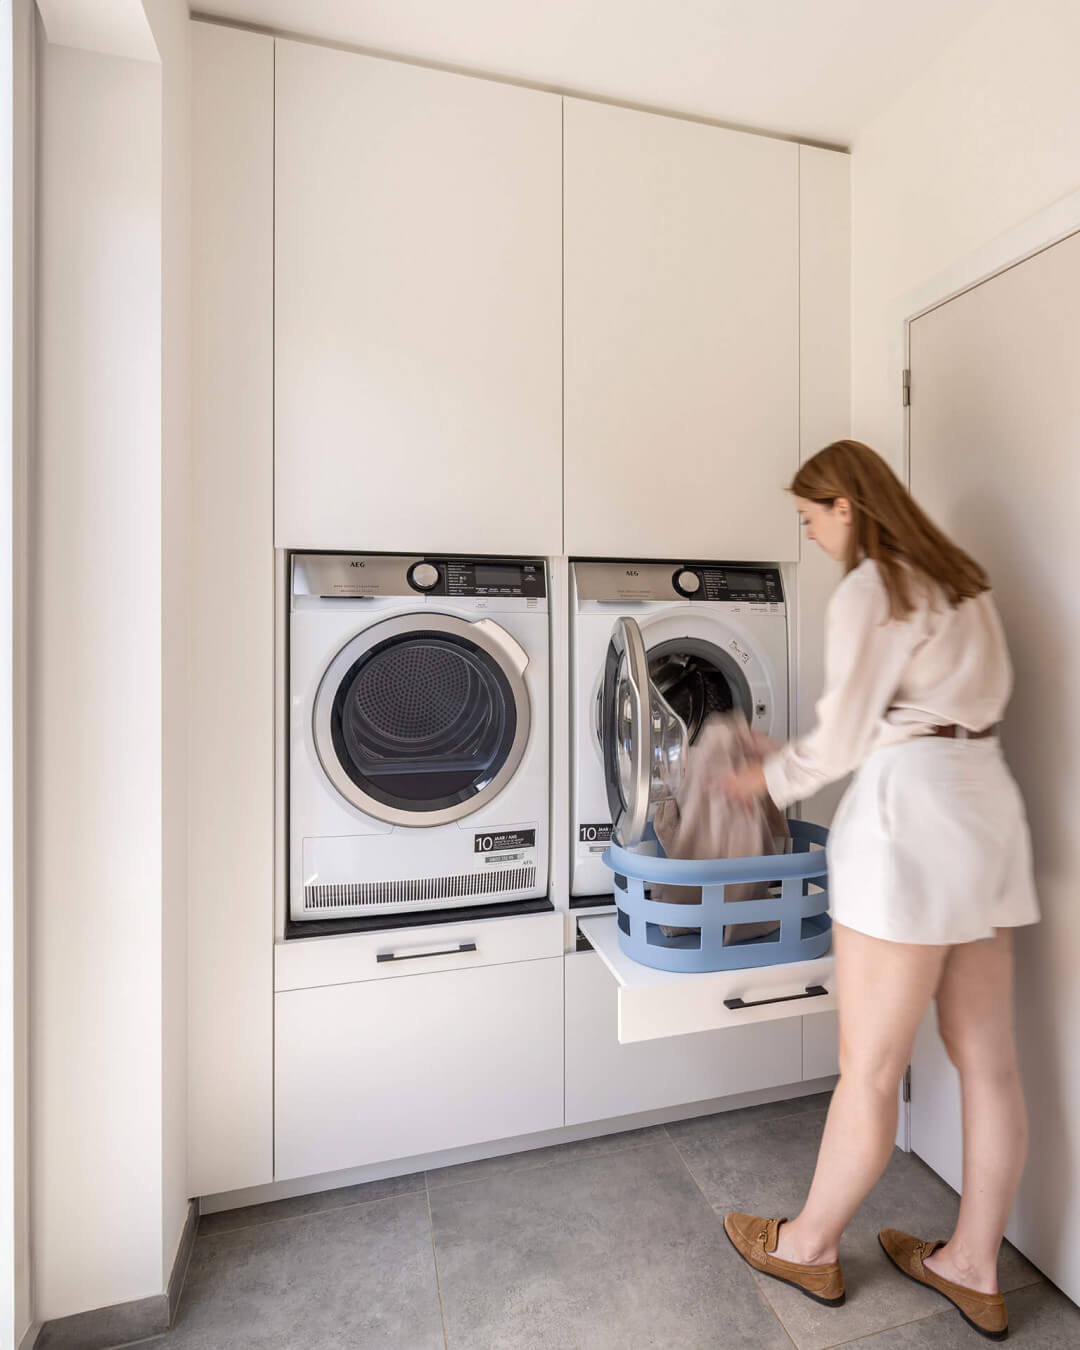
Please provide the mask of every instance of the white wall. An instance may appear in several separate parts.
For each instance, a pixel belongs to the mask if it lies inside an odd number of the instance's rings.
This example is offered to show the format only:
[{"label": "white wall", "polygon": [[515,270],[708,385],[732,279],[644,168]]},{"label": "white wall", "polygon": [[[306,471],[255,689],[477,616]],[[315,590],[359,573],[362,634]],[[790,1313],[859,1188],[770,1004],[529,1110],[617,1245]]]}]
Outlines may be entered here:
[{"label": "white wall", "polygon": [[1080,185],[1080,83],[1075,74],[1080,43],[1080,7],[1075,0],[1031,0],[1023,6],[1004,0],[940,53],[931,68],[857,138],[852,155],[852,417],[854,434],[885,453],[898,468],[902,460],[898,302],[974,251]]},{"label": "white wall", "polygon": [[188,24],[180,0],[149,0],[147,7],[162,61],[138,61],[44,43],[41,58],[38,250],[37,445],[31,493],[30,774],[31,978],[31,1197],[36,1319],[42,1320],[163,1293],[182,1228],[187,1194],[185,1132],[186,720],[188,503]]},{"label": "white wall", "polygon": [[[1080,6],[1073,0],[1032,0],[1023,7],[1007,1],[995,6],[937,58],[931,68],[857,138],[852,154],[852,433],[881,451],[899,471],[904,468],[904,421],[900,394],[905,316],[1012,257],[1007,242],[999,259],[971,262],[975,274],[958,281],[975,253],[988,260],[997,252],[992,242],[1080,187],[1080,85],[1074,71],[1080,45]],[[1036,1060],[1032,1071],[1053,1074],[1049,1061]],[[1032,1157],[1037,1156],[1040,1124],[1034,1119]],[[1024,1234],[1010,1230],[1012,1238],[1025,1247]]]},{"label": "white wall", "polygon": [[160,67],[46,44],[41,56],[40,152],[38,438],[32,511],[30,874],[31,878],[32,1206],[37,1315],[43,1320],[161,1290],[161,900],[162,846],[161,716]]},{"label": "white wall", "polygon": [[11,1322],[0,1327],[0,1344],[6,1332],[18,1346],[33,1321],[30,1246],[28,1059],[29,1055],[28,940],[26,845],[26,807],[27,573],[26,563],[27,499],[33,393],[31,356],[34,328],[34,215],[36,16],[32,0],[16,0],[12,7],[13,68],[11,92],[13,96],[12,337],[12,524],[13,692],[12,943],[12,1190],[13,1237]]}]

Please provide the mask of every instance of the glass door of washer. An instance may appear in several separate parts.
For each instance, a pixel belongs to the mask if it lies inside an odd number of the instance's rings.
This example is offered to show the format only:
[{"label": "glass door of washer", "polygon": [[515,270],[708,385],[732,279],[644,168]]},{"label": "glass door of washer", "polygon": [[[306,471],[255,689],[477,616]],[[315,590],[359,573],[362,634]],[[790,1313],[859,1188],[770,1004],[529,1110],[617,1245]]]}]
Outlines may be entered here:
[{"label": "glass door of washer", "polygon": [[365,814],[394,825],[431,826],[460,820],[494,798],[514,776],[528,744],[531,707],[523,675],[528,659],[518,643],[493,620],[470,621],[447,615],[421,613],[388,619],[363,631],[343,647],[326,670],[316,696],[313,713],[313,741],[324,772],[344,798]]},{"label": "glass door of washer", "polygon": [[643,841],[654,806],[677,793],[685,769],[688,741],[686,726],[651,682],[645,643],[636,620],[624,616],[616,621],[607,650],[601,695],[601,738],[607,796],[613,824],[613,838],[622,846],[631,849]]}]

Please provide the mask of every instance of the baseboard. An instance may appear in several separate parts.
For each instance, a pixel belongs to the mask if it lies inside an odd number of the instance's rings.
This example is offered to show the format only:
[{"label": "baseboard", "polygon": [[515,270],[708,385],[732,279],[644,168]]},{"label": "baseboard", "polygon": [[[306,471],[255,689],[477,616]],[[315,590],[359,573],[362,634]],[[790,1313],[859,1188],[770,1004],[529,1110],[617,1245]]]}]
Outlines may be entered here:
[{"label": "baseboard", "polygon": [[162,1294],[45,1321],[34,1340],[24,1342],[25,1350],[108,1350],[164,1334],[169,1330],[175,1315],[195,1240],[198,1222],[198,1203],[191,1200],[166,1290]]},{"label": "baseboard", "polygon": [[267,1183],[239,1190],[203,1196],[200,1200],[200,1213],[211,1214],[249,1205],[265,1203],[463,1163],[702,1116],[766,1103],[789,1100],[833,1089],[837,1079],[833,1076],[718,1098],[570,1126],[512,1139],[495,1140],[428,1155],[403,1158],[341,1171]]},{"label": "baseboard", "polygon": [[23,1334],[18,1343],[17,1350],[35,1350],[37,1338],[41,1330],[41,1322],[33,1321]]}]

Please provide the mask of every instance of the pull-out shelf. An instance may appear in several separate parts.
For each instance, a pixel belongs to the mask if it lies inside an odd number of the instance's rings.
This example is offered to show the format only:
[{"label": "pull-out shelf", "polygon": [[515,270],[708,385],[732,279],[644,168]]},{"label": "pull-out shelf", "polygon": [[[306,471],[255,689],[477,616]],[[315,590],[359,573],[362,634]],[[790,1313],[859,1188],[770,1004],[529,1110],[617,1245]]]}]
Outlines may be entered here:
[{"label": "pull-out shelf", "polygon": [[616,915],[608,914],[579,919],[579,928],[612,974],[618,989],[618,1038],[621,1044],[739,1026],[749,1023],[835,1010],[833,954],[809,961],[697,974],[678,974],[646,967],[625,955],[619,947]]}]

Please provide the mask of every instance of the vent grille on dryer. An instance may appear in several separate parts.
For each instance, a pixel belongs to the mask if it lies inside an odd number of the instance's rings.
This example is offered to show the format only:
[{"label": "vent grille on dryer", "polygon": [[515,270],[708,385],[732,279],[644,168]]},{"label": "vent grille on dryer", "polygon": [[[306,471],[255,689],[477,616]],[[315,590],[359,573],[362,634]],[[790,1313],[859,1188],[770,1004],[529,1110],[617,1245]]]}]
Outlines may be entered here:
[{"label": "vent grille on dryer", "polygon": [[304,910],[313,911],[368,905],[396,905],[419,904],[475,896],[499,894],[532,887],[535,883],[536,869],[534,864],[524,867],[481,873],[469,873],[433,878],[421,878],[359,883],[311,885],[305,887]]}]

